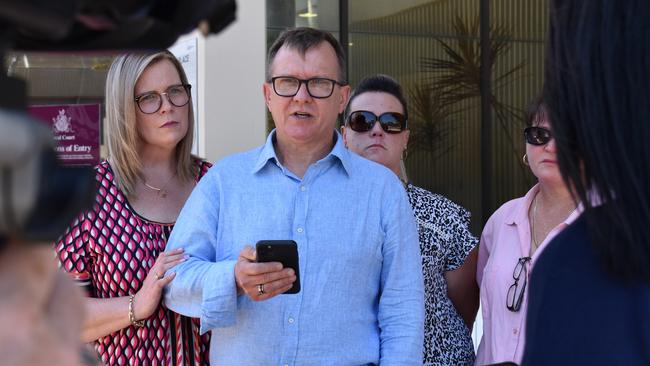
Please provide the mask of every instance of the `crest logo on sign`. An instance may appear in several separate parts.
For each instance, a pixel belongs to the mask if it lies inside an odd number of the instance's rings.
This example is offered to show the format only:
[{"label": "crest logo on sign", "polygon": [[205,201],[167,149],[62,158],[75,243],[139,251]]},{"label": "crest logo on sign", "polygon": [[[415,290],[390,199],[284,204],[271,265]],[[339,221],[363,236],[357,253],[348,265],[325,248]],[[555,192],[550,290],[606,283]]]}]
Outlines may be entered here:
[{"label": "crest logo on sign", "polygon": [[52,118],[53,124],[54,133],[70,133],[74,132],[71,127],[70,121],[71,123],[72,118],[66,115],[65,109],[61,109],[56,117]]}]

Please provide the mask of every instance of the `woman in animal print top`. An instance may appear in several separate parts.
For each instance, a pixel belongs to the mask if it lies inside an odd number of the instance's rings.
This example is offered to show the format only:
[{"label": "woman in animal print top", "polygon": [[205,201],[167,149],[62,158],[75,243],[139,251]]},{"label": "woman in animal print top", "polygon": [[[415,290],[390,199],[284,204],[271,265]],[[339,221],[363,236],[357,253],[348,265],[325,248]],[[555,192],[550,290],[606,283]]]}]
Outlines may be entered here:
[{"label": "woman in animal print top", "polygon": [[[468,229],[470,215],[465,209],[444,197],[403,181],[418,225],[425,289],[426,322],[425,326],[424,365],[471,365],[474,361],[474,349],[470,333],[478,306],[478,287],[475,282],[477,240]],[[346,146],[352,151],[389,168],[399,177],[405,176],[400,164],[402,155],[407,146],[409,135],[406,103],[400,85],[393,79],[385,75],[375,75],[362,80],[351,96],[346,111],[346,124],[341,129]]]}]

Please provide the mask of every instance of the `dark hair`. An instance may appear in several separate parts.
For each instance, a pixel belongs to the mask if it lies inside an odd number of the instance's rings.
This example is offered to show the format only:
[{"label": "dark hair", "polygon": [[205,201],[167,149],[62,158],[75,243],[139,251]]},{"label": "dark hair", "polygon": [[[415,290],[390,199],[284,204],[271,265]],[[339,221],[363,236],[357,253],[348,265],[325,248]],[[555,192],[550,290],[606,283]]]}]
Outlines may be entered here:
[{"label": "dark hair", "polygon": [[583,202],[590,238],[611,272],[620,277],[650,281],[650,124],[648,120],[650,113],[650,32],[647,16],[650,12],[650,2],[646,0],[552,0],[545,77],[545,98],[557,146],[560,171],[567,184],[574,187],[574,195]]},{"label": "dark hair", "polygon": [[351,94],[346,107],[344,115],[346,119],[350,112],[350,105],[355,98],[360,95],[367,92],[382,92],[387,93],[395,97],[399,101],[403,108],[404,114],[408,121],[407,103],[400,85],[395,79],[387,75],[381,74],[378,74],[366,77],[360,81],[358,85]]},{"label": "dark hair", "polygon": [[527,126],[538,126],[541,121],[548,119],[547,107],[541,95],[539,95],[531,102],[526,111],[525,120]]},{"label": "dark hair", "polygon": [[346,77],[347,73],[346,58],[343,49],[337,39],[327,32],[322,30],[305,27],[301,27],[287,30],[281,33],[271,46],[268,52],[267,59],[266,78],[269,82],[271,78],[271,69],[275,57],[280,48],[284,46],[291,49],[297,50],[303,57],[308,50],[319,45],[323,42],[329,43],[333,48],[336,54],[339,67],[339,82],[347,85]]}]

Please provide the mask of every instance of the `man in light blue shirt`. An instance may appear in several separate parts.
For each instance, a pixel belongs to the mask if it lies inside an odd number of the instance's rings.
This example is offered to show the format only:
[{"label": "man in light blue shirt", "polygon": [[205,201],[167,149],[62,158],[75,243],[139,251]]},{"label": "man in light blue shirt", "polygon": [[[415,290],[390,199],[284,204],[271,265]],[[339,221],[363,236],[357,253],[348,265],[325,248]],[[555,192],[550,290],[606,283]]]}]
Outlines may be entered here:
[{"label": "man in light blue shirt", "polygon": [[[185,205],[173,230],[167,250],[183,247],[189,258],[174,268],[176,276],[165,292],[164,301],[169,308],[182,314],[200,318],[202,332],[212,330],[210,358],[213,365],[421,365],[424,315],[423,283],[417,233],[411,208],[401,183],[392,172],[345,149],[341,136],[335,131],[337,115],[344,110],[350,87],[344,82],[345,64],[340,44],[328,33],[313,29],[299,28],[283,33],[270,49],[264,95],[276,127],[262,147],[223,159],[202,178]],[[301,291],[297,294],[284,294],[296,279],[294,271],[277,263],[255,263],[256,251],[246,244],[272,239],[292,239],[298,244]]]}]

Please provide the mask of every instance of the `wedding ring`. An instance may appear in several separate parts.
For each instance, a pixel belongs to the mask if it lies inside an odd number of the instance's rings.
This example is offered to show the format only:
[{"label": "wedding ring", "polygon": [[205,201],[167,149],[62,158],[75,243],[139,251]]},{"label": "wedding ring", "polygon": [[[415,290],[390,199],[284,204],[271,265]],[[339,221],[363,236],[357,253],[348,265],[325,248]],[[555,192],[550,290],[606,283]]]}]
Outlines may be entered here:
[{"label": "wedding ring", "polygon": [[264,284],[261,284],[257,285],[258,292],[258,296],[264,295],[265,293],[264,288]]},{"label": "wedding ring", "polygon": [[163,279],[162,278],[163,276],[158,273],[157,272],[155,276],[157,280]]}]

